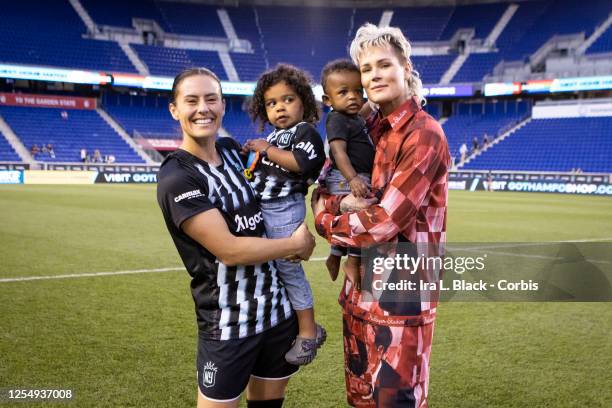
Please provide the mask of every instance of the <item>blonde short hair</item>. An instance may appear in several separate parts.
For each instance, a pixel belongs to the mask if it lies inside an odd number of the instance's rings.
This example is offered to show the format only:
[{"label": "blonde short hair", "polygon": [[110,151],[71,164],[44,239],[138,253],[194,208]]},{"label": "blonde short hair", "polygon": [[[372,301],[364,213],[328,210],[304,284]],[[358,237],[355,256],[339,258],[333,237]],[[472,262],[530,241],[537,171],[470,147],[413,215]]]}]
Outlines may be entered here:
[{"label": "blonde short hair", "polygon": [[359,65],[359,57],[368,47],[390,47],[397,52],[400,62],[404,62],[409,64],[411,68],[411,75],[406,80],[407,86],[412,95],[416,96],[422,104],[426,103],[423,94],[423,87],[419,73],[415,70],[410,58],[411,54],[411,45],[405,37],[400,29],[396,27],[379,27],[371,23],[367,23],[359,28],[350,46],[350,55],[355,64]]}]

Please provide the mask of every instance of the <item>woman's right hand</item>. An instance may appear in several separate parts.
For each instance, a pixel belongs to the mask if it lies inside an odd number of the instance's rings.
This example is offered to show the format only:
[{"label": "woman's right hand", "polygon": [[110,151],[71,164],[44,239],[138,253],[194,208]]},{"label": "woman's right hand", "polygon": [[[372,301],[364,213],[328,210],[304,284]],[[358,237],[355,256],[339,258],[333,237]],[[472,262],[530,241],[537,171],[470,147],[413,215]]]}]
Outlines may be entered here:
[{"label": "woman's right hand", "polygon": [[291,237],[297,243],[299,248],[296,254],[300,259],[304,260],[308,260],[312,254],[315,246],[315,239],[308,229],[305,223],[302,223],[293,233]]}]

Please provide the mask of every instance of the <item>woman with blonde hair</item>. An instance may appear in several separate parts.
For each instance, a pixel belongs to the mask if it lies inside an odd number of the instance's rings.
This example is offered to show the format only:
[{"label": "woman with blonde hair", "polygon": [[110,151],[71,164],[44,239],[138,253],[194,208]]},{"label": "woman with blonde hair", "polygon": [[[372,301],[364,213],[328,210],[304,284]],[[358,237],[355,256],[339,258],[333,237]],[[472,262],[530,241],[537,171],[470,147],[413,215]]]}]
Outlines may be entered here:
[{"label": "woman with blonde hair", "polygon": [[[313,210],[317,232],[332,244],[366,248],[380,243],[414,245],[431,249],[445,242],[448,176],[451,160],[445,135],[440,125],[422,109],[424,101],[421,81],[410,60],[411,47],[399,28],[366,24],[358,30],[350,48],[351,57],[360,69],[362,85],[366,91],[372,110],[366,119],[376,149],[372,178],[372,188],[376,198],[369,201],[352,197],[329,196],[323,191],[313,196]],[[348,404],[361,407],[427,407],[429,363],[436,309],[435,297],[427,297],[432,293],[384,293],[373,297],[372,272],[367,266],[360,273],[347,275],[339,299],[343,312],[346,387]],[[403,272],[396,267],[389,272],[388,279],[399,278]],[[417,276],[423,276],[432,271],[419,270]]]}]

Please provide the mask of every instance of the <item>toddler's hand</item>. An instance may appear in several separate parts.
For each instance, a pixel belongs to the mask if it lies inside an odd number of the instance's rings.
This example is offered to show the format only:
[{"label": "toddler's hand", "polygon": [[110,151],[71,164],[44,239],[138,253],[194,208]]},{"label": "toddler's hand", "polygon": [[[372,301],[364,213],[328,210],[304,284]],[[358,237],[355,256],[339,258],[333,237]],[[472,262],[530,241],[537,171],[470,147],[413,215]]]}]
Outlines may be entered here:
[{"label": "toddler's hand", "polygon": [[366,183],[359,176],[355,176],[350,180],[349,184],[352,194],[357,198],[362,198],[366,196],[369,190],[369,189]]},{"label": "toddler's hand", "polygon": [[248,140],[245,145],[246,148],[251,151],[261,152],[271,145],[264,139],[255,139],[253,140]]}]

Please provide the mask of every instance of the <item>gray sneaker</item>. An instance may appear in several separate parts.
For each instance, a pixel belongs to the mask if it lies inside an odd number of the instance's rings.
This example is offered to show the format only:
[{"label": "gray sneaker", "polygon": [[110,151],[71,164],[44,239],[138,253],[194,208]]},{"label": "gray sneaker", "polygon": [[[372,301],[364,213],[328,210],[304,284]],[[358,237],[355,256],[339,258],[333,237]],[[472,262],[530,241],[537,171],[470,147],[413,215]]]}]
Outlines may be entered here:
[{"label": "gray sneaker", "polygon": [[296,338],[291,349],[286,353],[285,358],[288,363],[295,365],[306,365],[312,362],[316,356],[318,348],[325,342],[327,334],[325,329],[321,326],[316,324],[317,335],[315,339],[305,338],[298,336]]}]

